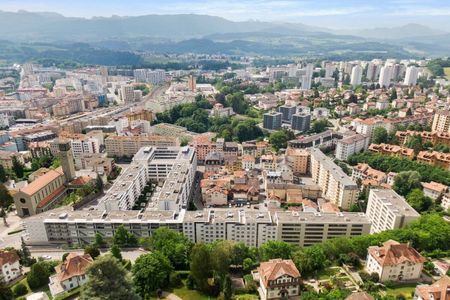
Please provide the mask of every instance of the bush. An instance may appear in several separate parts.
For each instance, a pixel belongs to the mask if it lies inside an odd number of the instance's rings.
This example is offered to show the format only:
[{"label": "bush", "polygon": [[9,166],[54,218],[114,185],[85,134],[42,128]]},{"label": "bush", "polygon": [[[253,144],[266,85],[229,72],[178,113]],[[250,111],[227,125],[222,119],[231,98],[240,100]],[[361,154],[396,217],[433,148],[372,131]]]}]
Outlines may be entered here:
[{"label": "bush", "polygon": [[23,283],[19,282],[14,286],[12,290],[13,290],[14,296],[17,297],[25,295],[28,293],[28,289],[27,288]]},{"label": "bush", "polygon": [[47,284],[48,284],[50,274],[48,265],[44,262],[38,262],[32,266],[30,271],[27,275],[27,281],[30,288],[33,289],[41,287]]},{"label": "bush", "polygon": [[132,265],[131,261],[129,260],[127,260],[123,259],[122,261],[123,267],[127,270],[131,271]]},{"label": "bush", "polygon": [[169,278],[169,282],[171,287],[178,287],[182,286],[182,281],[181,274],[177,273],[178,272],[174,272],[170,274]]},{"label": "bush", "polygon": [[194,290],[195,288],[195,281],[192,275],[190,273],[187,277],[186,282],[186,287],[190,290]]}]

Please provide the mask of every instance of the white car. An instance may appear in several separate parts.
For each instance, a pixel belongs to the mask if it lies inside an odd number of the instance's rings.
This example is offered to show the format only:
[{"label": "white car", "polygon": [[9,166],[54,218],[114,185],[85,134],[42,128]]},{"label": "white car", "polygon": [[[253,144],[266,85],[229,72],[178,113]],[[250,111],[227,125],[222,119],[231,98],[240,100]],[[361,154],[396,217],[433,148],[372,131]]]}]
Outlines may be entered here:
[{"label": "white car", "polygon": [[51,256],[47,255],[43,255],[40,257],[44,260],[52,260],[53,258]]}]

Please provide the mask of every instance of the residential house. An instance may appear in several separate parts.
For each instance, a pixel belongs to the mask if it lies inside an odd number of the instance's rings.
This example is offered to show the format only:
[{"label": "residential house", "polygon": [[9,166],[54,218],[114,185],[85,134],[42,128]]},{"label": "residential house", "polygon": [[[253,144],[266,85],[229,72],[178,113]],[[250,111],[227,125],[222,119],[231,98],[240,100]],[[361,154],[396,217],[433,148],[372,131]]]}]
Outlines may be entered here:
[{"label": "residential house", "polygon": [[10,250],[8,251],[4,250],[0,250],[0,265],[1,277],[7,284],[13,281],[22,275],[21,267],[19,261],[19,256],[15,250]]}]

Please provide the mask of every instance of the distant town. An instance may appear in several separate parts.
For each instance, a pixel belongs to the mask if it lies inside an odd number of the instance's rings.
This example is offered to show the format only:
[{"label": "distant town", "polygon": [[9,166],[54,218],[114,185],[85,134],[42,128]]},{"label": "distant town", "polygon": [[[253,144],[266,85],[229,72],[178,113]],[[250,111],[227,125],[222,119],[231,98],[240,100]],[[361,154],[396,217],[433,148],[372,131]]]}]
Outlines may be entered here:
[{"label": "distant town", "polygon": [[227,65],[212,69],[197,67],[176,70],[102,66],[60,66],[31,62],[0,67],[0,204],[2,221],[0,229],[0,299],[223,299],[250,300],[257,299],[450,300],[450,70],[442,59],[385,59],[342,61],[305,59],[290,63],[253,64],[255,57],[228,57],[224,55],[207,58]]}]

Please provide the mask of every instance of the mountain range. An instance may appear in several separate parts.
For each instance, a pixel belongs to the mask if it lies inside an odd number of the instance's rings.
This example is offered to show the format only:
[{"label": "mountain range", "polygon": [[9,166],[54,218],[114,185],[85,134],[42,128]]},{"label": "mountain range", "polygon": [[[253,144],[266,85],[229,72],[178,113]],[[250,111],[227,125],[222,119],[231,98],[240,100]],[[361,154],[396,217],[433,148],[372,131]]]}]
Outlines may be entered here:
[{"label": "mountain range", "polygon": [[282,23],[253,21],[237,22],[214,16],[190,14],[170,15],[150,15],[127,17],[118,16],[86,18],[68,17],[55,13],[43,13],[23,11],[11,12],[0,11],[0,38],[19,44],[48,43],[58,45],[66,43],[86,43],[94,47],[117,51],[148,51],[168,53],[182,53],[186,52],[201,53],[251,54],[268,55],[320,55],[329,56],[345,54],[357,57],[359,55],[379,57],[393,55],[397,57],[420,56],[438,56],[450,54],[450,33],[418,24],[407,24],[401,27],[348,30],[338,30],[311,26],[300,23]]}]

